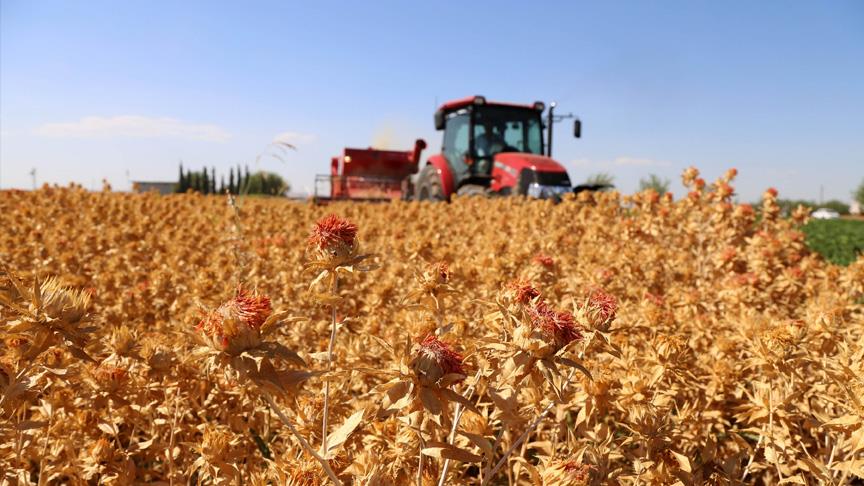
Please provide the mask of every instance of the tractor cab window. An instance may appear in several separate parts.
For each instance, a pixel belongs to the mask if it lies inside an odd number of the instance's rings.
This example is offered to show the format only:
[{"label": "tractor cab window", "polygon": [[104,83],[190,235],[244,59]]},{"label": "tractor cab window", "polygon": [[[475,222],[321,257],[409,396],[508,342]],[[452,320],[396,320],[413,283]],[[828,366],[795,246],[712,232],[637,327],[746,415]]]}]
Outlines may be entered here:
[{"label": "tractor cab window", "polygon": [[478,158],[488,158],[502,152],[511,152],[530,153],[542,155],[542,128],[539,114],[536,110],[496,106],[485,106],[475,110],[474,129],[474,145],[475,153]]},{"label": "tractor cab window", "polygon": [[464,158],[470,153],[470,115],[467,110],[461,110],[452,114],[447,117],[442,150],[443,153],[453,169],[457,178],[462,176],[468,172],[469,168]]}]

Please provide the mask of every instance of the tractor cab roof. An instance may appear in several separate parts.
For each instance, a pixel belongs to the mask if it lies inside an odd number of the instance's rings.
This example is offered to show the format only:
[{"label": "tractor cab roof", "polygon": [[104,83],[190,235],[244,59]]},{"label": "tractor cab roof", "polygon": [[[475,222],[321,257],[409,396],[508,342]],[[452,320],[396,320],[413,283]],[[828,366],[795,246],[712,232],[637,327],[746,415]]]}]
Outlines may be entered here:
[{"label": "tractor cab roof", "polygon": [[545,103],[538,101],[532,105],[501,102],[487,102],[486,98],[477,94],[475,96],[463,98],[447,102],[443,104],[436,110],[434,118],[436,130],[443,130],[445,125],[445,118],[449,113],[472,106],[489,106],[510,108],[514,108],[520,110],[535,110],[540,114],[545,108]]},{"label": "tractor cab roof", "polygon": [[501,106],[528,109],[536,109],[542,111],[546,106],[541,102],[536,102],[532,105],[492,101],[487,101],[485,97],[479,95],[475,95],[450,101],[443,104],[439,107],[438,111],[443,112],[450,112],[472,105],[482,105]]}]

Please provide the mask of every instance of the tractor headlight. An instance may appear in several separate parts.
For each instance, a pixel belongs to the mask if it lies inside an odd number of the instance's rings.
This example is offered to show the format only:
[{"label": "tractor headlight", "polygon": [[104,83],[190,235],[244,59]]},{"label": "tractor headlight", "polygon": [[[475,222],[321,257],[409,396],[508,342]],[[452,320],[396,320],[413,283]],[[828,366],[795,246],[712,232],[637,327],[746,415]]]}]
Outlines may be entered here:
[{"label": "tractor headlight", "polygon": [[540,199],[545,199],[562,196],[562,195],[572,191],[572,189],[568,186],[548,186],[535,183],[533,183],[528,186],[526,194],[530,197]]}]

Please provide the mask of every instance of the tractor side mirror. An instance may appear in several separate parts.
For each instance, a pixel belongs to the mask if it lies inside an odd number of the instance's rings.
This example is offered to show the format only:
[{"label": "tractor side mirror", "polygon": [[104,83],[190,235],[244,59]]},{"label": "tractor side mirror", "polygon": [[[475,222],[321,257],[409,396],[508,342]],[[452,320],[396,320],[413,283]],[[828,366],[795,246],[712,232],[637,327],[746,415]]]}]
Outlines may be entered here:
[{"label": "tractor side mirror", "polygon": [[577,138],[581,138],[581,120],[577,119],[575,120],[574,121],[574,137]]},{"label": "tractor side mirror", "polygon": [[445,126],[445,119],[443,111],[439,110],[435,112],[434,117],[435,129],[438,130],[443,130]]}]

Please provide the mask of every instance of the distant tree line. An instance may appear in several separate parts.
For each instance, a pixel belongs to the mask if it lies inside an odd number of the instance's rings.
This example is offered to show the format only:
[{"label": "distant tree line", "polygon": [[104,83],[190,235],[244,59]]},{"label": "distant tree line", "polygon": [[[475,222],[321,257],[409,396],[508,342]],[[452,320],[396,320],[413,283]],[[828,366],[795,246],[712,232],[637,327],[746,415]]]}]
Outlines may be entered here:
[{"label": "distant tree line", "polygon": [[262,171],[250,173],[248,166],[243,169],[239,166],[230,168],[227,182],[223,173],[217,182],[216,168],[212,168],[208,171],[206,167],[199,171],[184,170],[183,165],[179,165],[179,179],[174,192],[183,193],[192,191],[204,194],[222,194],[229,192],[236,195],[245,194],[252,194],[278,196],[285,194],[290,188],[286,181],[278,174]]},{"label": "distant tree line", "polygon": [[825,201],[821,204],[811,200],[778,199],[777,202],[781,209],[781,213],[788,215],[793,213],[791,212],[800,205],[813,210],[820,208],[826,208],[831,209],[842,215],[848,215],[850,211],[850,205],[839,200],[831,200]]}]

